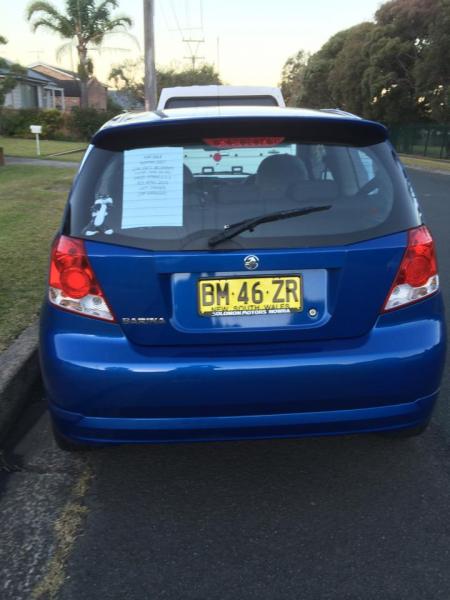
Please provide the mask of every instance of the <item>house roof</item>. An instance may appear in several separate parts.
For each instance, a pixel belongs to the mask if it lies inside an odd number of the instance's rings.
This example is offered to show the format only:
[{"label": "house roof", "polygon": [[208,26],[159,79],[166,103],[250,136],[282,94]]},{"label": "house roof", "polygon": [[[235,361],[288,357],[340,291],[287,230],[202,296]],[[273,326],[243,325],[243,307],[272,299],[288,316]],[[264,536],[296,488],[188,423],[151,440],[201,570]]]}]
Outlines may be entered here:
[{"label": "house roof", "polygon": [[50,70],[52,74],[46,73],[45,77],[56,85],[64,90],[64,95],[67,97],[81,97],[81,90],[80,81],[77,73],[41,62],[37,62],[30,65],[30,70],[40,75],[44,76],[38,69],[40,67]]},{"label": "house roof", "polygon": [[[52,71],[52,75],[45,73],[45,78],[51,81],[59,87],[63,89],[66,97],[81,97],[81,88],[80,79],[77,73],[58,67],[53,66],[42,62],[37,62],[30,65],[30,70],[43,76],[37,69],[39,67],[44,67],[44,68]],[[94,76],[89,80],[88,85],[95,80],[106,88],[107,86],[98,81]],[[65,77],[61,77],[62,74]]]},{"label": "house roof", "polygon": [[43,67],[52,70],[54,73],[54,78],[59,79],[58,74],[68,76],[73,79],[79,80],[79,76],[77,72],[76,72],[52,65],[40,61],[31,64],[28,68],[35,70],[39,67]]},{"label": "house roof", "polygon": [[[18,80],[19,79],[30,81],[44,85],[54,85],[54,81],[50,78],[40,73],[29,68],[24,67],[25,71],[24,75],[16,76]],[[4,76],[10,74],[10,67],[12,67],[14,63],[7,59],[2,58],[2,61],[8,66],[5,68],[0,68],[0,76]]]}]

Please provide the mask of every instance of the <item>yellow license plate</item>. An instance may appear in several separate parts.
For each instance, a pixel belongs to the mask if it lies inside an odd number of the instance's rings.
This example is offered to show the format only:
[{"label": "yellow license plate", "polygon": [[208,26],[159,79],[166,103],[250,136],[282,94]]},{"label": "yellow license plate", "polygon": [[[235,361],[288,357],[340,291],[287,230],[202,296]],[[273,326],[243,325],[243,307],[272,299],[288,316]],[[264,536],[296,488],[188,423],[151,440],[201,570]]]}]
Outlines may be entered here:
[{"label": "yellow license plate", "polygon": [[300,274],[290,276],[278,276],[243,278],[217,279],[204,279],[198,281],[198,305],[200,316],[214,316],[257,315],[298,312],[302,310],[302,283]]}]

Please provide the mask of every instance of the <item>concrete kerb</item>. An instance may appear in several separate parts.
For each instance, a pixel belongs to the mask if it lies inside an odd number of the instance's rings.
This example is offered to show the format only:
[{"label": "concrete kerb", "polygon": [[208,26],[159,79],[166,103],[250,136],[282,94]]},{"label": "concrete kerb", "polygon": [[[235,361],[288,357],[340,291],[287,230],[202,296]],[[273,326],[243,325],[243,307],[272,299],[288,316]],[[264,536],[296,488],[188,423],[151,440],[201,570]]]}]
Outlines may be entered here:
[{"label": "concrete kerb", "polygon": [[24,408],[32,390],[40,380],[40,372],[38,356],[38,324],[35,323],[22,332],[19,336],[5,351],[0,354],[0,441],[2,441]]}]

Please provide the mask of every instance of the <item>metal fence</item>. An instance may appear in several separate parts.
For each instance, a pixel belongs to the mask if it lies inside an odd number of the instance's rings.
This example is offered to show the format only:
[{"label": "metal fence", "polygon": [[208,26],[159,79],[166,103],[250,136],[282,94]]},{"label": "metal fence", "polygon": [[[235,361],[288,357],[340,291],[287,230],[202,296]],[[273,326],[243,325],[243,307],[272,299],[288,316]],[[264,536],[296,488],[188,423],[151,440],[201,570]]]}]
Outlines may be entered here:
[{"label": "metal fence", "polygon": [[415,124],[409,125],[394,126],[390,128],[390,137],[397,151],[402,153],[441,159],[450,159],[450,125],[428,124]]}]

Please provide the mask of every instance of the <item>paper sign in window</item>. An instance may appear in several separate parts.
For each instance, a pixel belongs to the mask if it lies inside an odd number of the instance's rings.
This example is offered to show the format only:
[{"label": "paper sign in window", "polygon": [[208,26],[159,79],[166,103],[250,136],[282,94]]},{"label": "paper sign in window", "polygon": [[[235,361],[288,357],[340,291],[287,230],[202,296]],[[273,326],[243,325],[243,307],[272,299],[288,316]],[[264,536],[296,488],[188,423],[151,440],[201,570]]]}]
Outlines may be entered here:
[{"label": "paper sign in window", "polygon": [[160,147],[129,150],[124,152],[124,170],[122,220],[122,229],[141,227],[181,226],[183,222],[183,147]]}]

